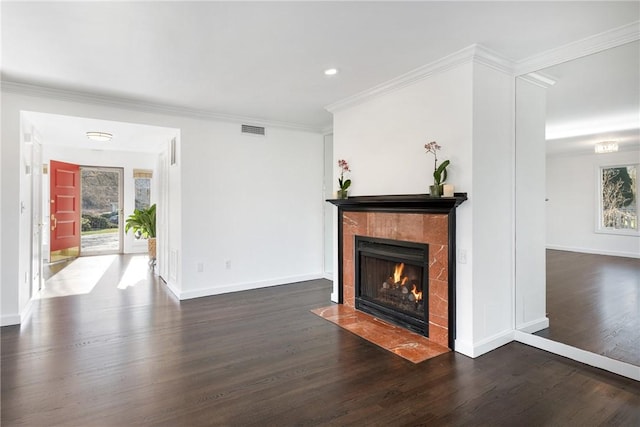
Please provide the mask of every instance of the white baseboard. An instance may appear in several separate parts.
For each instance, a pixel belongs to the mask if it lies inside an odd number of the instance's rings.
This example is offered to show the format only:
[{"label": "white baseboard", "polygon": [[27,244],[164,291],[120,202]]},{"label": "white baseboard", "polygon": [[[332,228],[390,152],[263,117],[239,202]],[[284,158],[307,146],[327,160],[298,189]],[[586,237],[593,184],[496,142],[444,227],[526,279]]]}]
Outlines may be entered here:
[{"label": "white baseboard", "polygon": [[323,277],[324,278],[328,280],[333,281],[334,276],[333,273],[334,272],[324,272]]},{"label": "white baseboard", "polygon": [[30,317],[32,313],[33,307],[33,299],[30,299],[27,303],[25,307],[20,314],[4,315],[0,316],[0,326],[7,326],[24,324]]},{"label": "white baseboard", "polygon": [[517,325],[517,330],[519,330],[528,333],[534,333],[549,327],[549,319],[546,317],[542,317],[544,318],[534,320],[523,324]]},{"label": "white baseboard", "polygon": [[176,293],[176,290],[170,288],[178,297],[180,300],[184,300],[215,295],[267,287],[287,284],[311,280],[315,280],[324,278],[324,274],[318,273],[308,275],[294,276],[255,282],[240,283],[215,287],[198,289],[194,290],[186,291]]},{"label": "white baseboard", "polygon": [[455,340],[455,351],[469,357],[474,358],[478,357],[495,349],[511,342],[514,340],[514,330],[508,330],[487,338],[475,344],[470,343],[466,341]]},{"label": "white baseboard", "polygon": [[456,339],[454,343],[455,349],[456,352],[464,355],[470,357],[474,357],[472,356],[473,352],[473,346],[470,342],[457,339]]},{"label": "white baseboard", "polygon": [[0,326],[4,326],[19,325],[21,321],[21,316],[18,314],[12,314],[10,315],[4,315],[0,316]]},{"label": "white baseboard", "polygon": [[331,301],[335,303],[339,303],[338,298],[338,294],[334,292],[332,292],[330,298]]},{"label": "white baseboard", "polygon": [[180,299],[180,290],[170,281],[164,281],[164,279],[162,279],[165,283],[168,289],[179,299]]},{"label": "white baseboard", "polygon": [[572,252],[592,254],[611,256],[615,256],[633,258],[640,258],[640,253],[637,253],[620,251],[600,250],[588,248],[575,247],[556,245],[546,245],[547,249]]},{"label": "white baseboard", "polygon": [[640,382],[640,367],[624,362],[623,362],[557,342],[541,337],[519,331],[515,331],[514,338],[517,341],[573,360],[635,380]]}]

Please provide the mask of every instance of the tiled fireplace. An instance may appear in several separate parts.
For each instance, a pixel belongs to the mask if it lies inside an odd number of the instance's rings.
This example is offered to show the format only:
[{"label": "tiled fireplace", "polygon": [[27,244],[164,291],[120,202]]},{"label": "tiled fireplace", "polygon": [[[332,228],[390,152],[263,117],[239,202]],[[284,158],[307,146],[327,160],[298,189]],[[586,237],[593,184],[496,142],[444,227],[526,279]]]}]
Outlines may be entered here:
[{"label": "tiled fireplace", "polygon": [[355,308],[420,333],[436,343],[453,350],[455,334],[455,214],[457,206],[467,199],[466,193],[456,193],[455,197],[432,198],[425,195],[393,196],[368,196],[329,201],[338,207],[338,241],[339,303]]},{"label": "tiled fireplace", "polygon": [[360,310],[382,318],[428,337],[428,297],[429,245],[390,239],[383,239],[356,235],[354,260],[355,268],[355,306]]}]

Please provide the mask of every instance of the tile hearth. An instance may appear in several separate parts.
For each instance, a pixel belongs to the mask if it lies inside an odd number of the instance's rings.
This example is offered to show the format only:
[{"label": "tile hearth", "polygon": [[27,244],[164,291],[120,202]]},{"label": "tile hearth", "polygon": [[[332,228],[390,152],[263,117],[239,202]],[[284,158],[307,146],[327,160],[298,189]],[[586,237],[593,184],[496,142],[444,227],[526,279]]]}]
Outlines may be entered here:
[{"label": "tile hearth", "polygon": [[450,349],[431,341],[425,337],[398,326],[393,325],[368,314],[364,313],[353,308],[342,304],[338,304],[312,310],[311,312],[349,331],[362,338],[414,363],[418,363],[451,351]]}]

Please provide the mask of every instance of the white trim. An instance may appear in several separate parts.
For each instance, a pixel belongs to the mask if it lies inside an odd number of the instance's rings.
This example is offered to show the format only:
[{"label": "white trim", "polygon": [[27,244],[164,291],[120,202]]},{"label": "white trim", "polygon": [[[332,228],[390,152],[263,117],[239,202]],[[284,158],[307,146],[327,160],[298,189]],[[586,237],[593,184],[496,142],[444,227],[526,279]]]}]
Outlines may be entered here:
[{"label": "white trim", "polygon": [[176,292],[176,290],[170,287],[173,293],[177,295],[180,300],[184,300],[196,298],[216,295],[242,291],[262,288],[312,280],[323,279],[324,275],[319,273],[315,274],[285,277],[276,279],[265,280],[258,282],[247,282],[215,287],[197,289],[184,292]]},{"label": "white trim", "polygon": [[333,281],[333,272],[324,272],[322,276],[325,280],[326,279],[330,281]]},{"label": "white trim", "polygon": [[165,280],[161,278],[164,282],[167,287],[171,292],[175,296],[179,299],[180,299],[180,291],[173,283],[168,281],[164,281]]},{"label": "white trim", "polygon": [[332,124],[326,127],[321,130],[322,135],[325,136],[333,134],[333,123],[330,123]]},{"label": "white trim", "polygon": [[537,54],[516,62],[514,69],[516,75],[524,75],[554,65],[564,62],[582,57],[631,42],[640,40],[640,20],[635,22],[582,39],[547,51]]},{"label": "white trim", "polygon": [[514,66],[514,62],[500,53],[479,44],[474,44],[471,48],[474,48],[471,58],[474,62],[481,64],[508,75],[513,75]]},{"label": "white trim", "polygon": [[547,89],[551,87],[557,83],[556,79],[544,73],[538,72],[533,72],[531,73],[525,74],[517,77],[523,80],[527,81],[527,82],[540,87]]},{"label": "white trim", "polygon": [[640,258],[640,253],[627,252],[617,251],[613,251],[594,249],[578,247],[574,247],[558,245],[553,245],[547,244],[546,247],[547,249],[563,251],[582,253],[602,255],[609,256],[615,256],[631,258]]},{"label": "white trim", "polygon": [[369,89],[326,106],[325,109],[332,113],[354,106],[375,98],[398,90],[411,85],[419,81],[432,76],[449,70],[472,61],[479,63],[505,73],[512,75],[513,71],[513,64],[510,60],[498,53],[483,46],[474,44],[435,61],[415,69],[388,81]]},{"label": "white trim", "polygon": [[330,295],[330,298],[331,302],[335,303],[339,303],[338,296],[338,294],[334,292],[333,291]]},{"label": "white trim", "polygon": [[507,330],[482,340],[474,345],[465,341],[455,340],[455,351],[472,358],[478,357],[497,348],[514,341],[513,330]]},{"label": "white trim", "polygon": [[8,81],[1,81],[1,87],[2,91],[13,93],[50,98],[60,100],[94,104],[137,111],[188,117],[200,119],[242,123],[252,123],[259,126],[284,128],[316,133],[321,133],[324,128],[289,122],[275,121],[243,116],[218,113],[210,111],[165,104],[146,102],[127,98],[95,94],[83,92]]},{"label": "white trim", "polygon": [[545,317],[531,321],[518,325],[516,329],[528,333],[534,333],[549,327],[549,320],[547,317]]},{"label": "white trim", "polygon": [[[604,228],[595,228],[594,232],[598,234],[615,235],[619,236],[640,237],[640,230],[626,229]],[[597,227],[600,225],[599,223],[595,225]],[[640,209],[637,210],[640,211]]]},{"label": "white trim", "polygon": [[5,326],[19,325],[21,322],[21,316],[18,314],[14,314],[10,315],[2,315],[0,318],[0,326],[4,327]]},{"label": "white trim", "polygon": [[560,343],[541,337],[519,331],[515,331],[514,337],[515,341],[541,349],[579,362],[623,376],[640,382],[640,367],[624,362],[616,360],[597,354]]},{"label": "white trim", "polygon": [[474,357],[472,356],[473,352],[473,345],[469,342],[456,339],[454,342],[455,352],[462,354],[469,357]]},{"label": "white trim", "polygon": [[27,303],[25,307],[20,314],[4,315],[0,316],[0,326],[4,327],[5,326],[17,325],[24,324],[30,318],[33,311],[33,297]]}]

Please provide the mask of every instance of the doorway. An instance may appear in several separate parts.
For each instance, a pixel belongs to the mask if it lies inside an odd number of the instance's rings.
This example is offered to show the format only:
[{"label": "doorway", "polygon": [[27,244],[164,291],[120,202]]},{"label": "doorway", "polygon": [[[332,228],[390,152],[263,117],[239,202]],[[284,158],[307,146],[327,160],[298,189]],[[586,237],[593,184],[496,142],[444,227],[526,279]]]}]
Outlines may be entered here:
[{"label": "doorway", "polygon": [[81,188],[81,239],[80,256],[112,254],[119,254],[123,252],[123,229],[122,225],[123,219],[123,169],[119,168],[80,166]]}]

